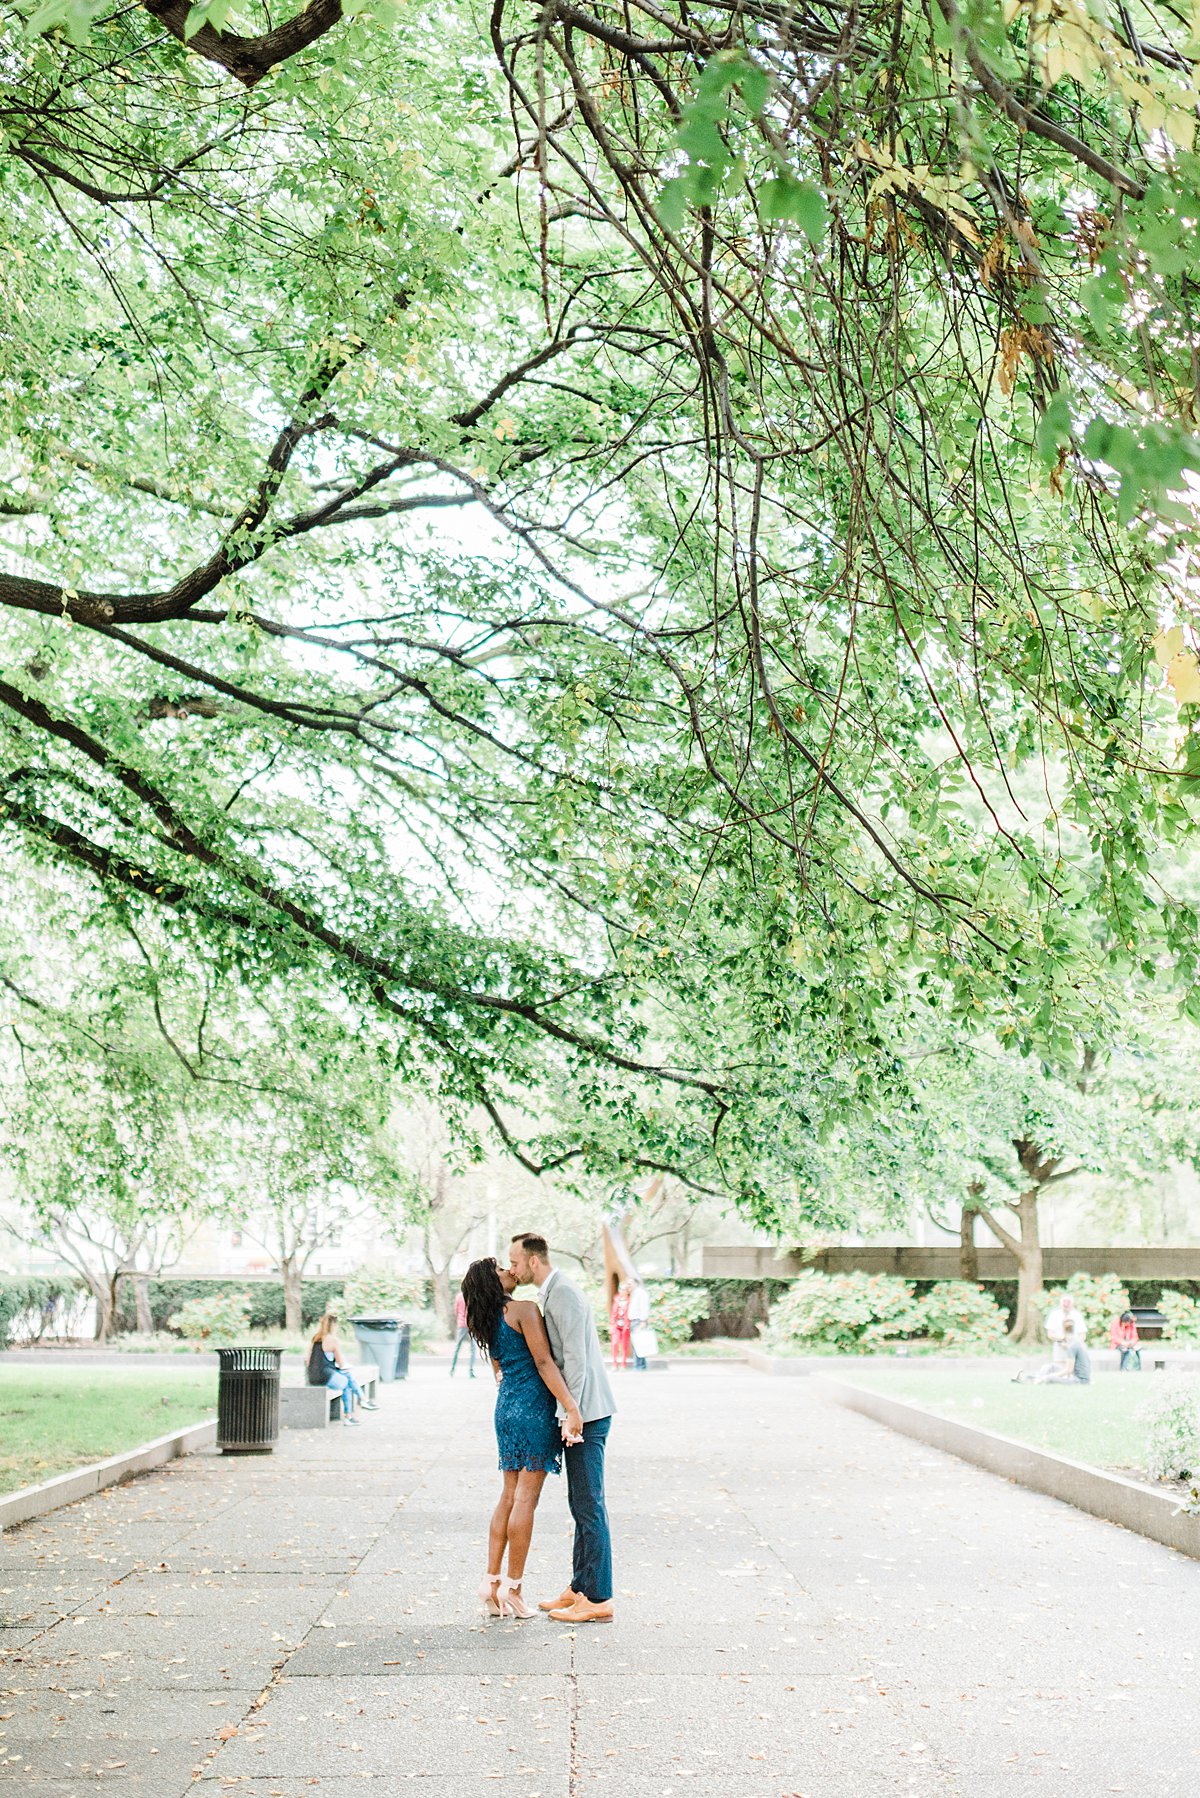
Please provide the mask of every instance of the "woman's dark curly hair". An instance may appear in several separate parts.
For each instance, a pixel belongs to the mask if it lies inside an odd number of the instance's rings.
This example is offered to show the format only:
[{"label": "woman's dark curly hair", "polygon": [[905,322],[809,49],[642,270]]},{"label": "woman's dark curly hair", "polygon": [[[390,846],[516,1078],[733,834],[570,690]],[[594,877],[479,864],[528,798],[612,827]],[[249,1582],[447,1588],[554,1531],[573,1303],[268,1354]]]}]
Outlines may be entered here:
[{"label": "woman's dark curly hair", "polygon": [[478,1259],[470,1265],[462,1281],[461,1290],[466,1303],[468,1332],[486,1353],[490,1353],[493,1341],[509,1297],[502,1285],[495,1258]]}]

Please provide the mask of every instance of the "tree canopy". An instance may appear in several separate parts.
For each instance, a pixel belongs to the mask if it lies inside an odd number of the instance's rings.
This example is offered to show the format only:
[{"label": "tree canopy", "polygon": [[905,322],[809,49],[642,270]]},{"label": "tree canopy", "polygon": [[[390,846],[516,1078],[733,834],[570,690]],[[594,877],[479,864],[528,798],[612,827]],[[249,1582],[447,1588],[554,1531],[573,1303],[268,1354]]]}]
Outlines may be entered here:
[{"label": "tree canopy", "polygon": [[6,11],[4,336],[0,343],[0,805],[10,871],[32,856],[63,880],[65,940],[99,901],[241,981],[333,987],[386,1022],[394,1063],[464,1120],[480,1111],[529,1166],[677,1170],[699,1187],[734,1191],[766,1218],[828,1124],[905,1087],[895,1033],[927,1000],[1017,1046],[1067,1055],[1110,1030],[1131,970],[1169,979],[1195,1011],[1196,909],[1171,880],[1171,843],[1191,826],[1196,661],[1191,580],[1197,339],[1191,318],[1197,86],[1190,28],[1165,8],[1061,5],[678,5],[308,6],[281,23],[264,6],[51,0]]}]

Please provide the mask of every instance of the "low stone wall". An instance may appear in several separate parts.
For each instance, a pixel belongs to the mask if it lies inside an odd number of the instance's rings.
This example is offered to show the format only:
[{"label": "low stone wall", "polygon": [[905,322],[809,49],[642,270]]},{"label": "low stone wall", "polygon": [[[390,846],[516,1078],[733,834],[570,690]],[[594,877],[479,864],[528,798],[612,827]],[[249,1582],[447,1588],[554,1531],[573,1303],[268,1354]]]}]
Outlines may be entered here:
[{"label": "low stone wall", "polygon": [[120,1455],[72,1471],[0,1498],[0,1530],[9,1528],[62,1506],[92,1495],[103,1488],[157,1467],[177,1457],[212,1445],[216,1438],[216,1419],[173,1432]]},{"label": "low stone wall", "polygon": [[[723,1247],[709,1244],[702,1250],[702,1278],[786,1279],[809,1268],[828,1273],[861,1272],[895,1274],[908,1279],[941,1281],[960,1278],[960,1257],[958,1247],[919,1247],[911,1245],[838,1246],[814,1252],[810,1257],[759,1246]],[[1045,1279],[1050,1282],[1065,1280],[1078,1271],[1098,1276],[1113,1272],[1126,1282],[1161,1281],[1165,1284],[1200,1280],[1200,1247],[1164,1245],[1134,1248],[1048,1247],[1043,1250]],[[1012,1279],[1018,1273],[1015,1259],[1005,1248],[980,1246],[977,1252],[979,1280],[988,1281]]]},{"label": "low stone wall", "polygon": [[1117,1475],[1043,1451],[999,1434],[959,1422],[913,1404],[821,1373],[813,1375],[813,1388],[838,1403],[935,1448],[948,1452],[988,1471],[1166,1545],[1200,1560],[1200,1517],[1176,1515],[1178,1499]]}]

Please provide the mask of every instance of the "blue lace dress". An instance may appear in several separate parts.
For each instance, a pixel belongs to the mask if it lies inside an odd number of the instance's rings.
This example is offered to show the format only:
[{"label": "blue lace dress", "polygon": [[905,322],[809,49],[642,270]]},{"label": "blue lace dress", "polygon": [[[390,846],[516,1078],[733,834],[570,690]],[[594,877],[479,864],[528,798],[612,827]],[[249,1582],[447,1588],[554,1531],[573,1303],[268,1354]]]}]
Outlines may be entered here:
[{"label": "blue lace dress", "polygon": [[490,1348],[491,1358],[499,1364],[502,1374],[494,1410],[500,1470],[560,1473],[563,1444],[556,1413],[556,1402],[543,1381],[523,1336],[501,1319]]}]

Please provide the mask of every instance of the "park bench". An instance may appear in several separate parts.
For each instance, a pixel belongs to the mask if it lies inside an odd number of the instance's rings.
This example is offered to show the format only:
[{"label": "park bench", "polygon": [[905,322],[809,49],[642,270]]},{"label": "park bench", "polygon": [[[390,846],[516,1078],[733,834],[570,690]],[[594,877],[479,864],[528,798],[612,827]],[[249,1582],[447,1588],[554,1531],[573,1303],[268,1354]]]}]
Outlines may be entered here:
[{"label": "park bench", "polygon": [[[340,1415],[340,1405],[337,1393],[327,1386],[308,1386],[302,1373],[297,1381],[293,1376],[280,1385],[280,1427],[302,1429],[325,1428]],[[349,1370],[367,1399],[375,1401],[378,1370],[374,1365],[350,1364]]]},{"label": "park bench", "polygon": [[1160,1340],[1167,1322],[1166,1316],[1154,1306],[1131,1307],[1138,1332],[1139,1338],[1142,1342]]}]

